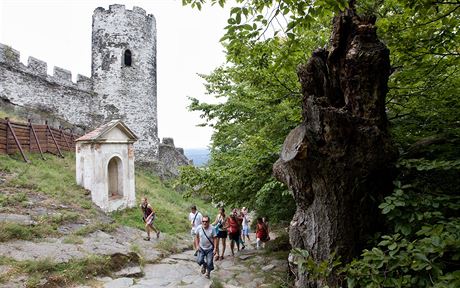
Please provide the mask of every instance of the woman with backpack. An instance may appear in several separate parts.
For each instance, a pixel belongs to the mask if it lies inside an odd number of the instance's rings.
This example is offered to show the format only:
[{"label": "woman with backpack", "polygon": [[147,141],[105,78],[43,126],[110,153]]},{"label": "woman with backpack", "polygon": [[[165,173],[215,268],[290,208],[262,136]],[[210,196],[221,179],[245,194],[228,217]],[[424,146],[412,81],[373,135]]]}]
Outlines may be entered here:
[{"label": "woman with backpack", "polygon": [[238,251],[240,250],[240,234],[241,236],[240,222],[238,218],[238,213],[237,209],[233,209],[232,214],[227,219],[227,226],[228,236],[230,241],[230,245],[232,256],[234,256],[234,247],[235,243],[236,243]]},{"label": "woman with backpack", "polygon": [[[228,223],[227,222],[227,217],[225,213],[225,209],[223,207],[219,207],[219,212],[215,220],[212,224],[216,229],[217,233],[216,240],[216,251],[217,253],[215,257],[215,261],[224,259],[224,254],[226,249],[227,227]],[[222,252],[220,257],[219,255],[219,244],[221,238],[222,248]]]},{"label": "woman with backpack", "polygon": [[270,240],[268,227],[261,217],[257,218],[256,233],[256,239],[257,237],[256,244],[256,248],[258,249],[263,246],[265,245],[263,244]]}]

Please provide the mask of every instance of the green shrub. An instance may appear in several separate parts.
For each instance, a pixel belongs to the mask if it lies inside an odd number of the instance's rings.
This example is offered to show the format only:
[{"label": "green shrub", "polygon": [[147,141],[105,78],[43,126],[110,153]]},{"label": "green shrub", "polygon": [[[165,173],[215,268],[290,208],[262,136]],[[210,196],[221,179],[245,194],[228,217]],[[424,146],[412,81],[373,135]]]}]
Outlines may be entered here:
[{"label": "green shrub", "polygon": [[387,197],[380,207],[392,226],[389,234],[382,236],[380,241],[373,249],[364,250],[361,258],[356,259],[345,268],[347,279],[348,287],[460,287],[460,198],[457,194],[459,181],[458,176],[460,161],[432,161],[420,159],[411,161],[401,161],[400,166],[402,173],[401,178],[411,183],[403,185],[400,181],[395,183],[396,187],[393,194]]}]

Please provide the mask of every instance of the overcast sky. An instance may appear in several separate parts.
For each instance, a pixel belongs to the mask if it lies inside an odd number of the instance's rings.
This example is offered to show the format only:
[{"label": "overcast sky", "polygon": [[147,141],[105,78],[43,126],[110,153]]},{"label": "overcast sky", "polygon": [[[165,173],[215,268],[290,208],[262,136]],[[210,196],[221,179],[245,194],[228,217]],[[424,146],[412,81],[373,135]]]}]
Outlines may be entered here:
[{"label": "overcast sky", "polygon": [[186,96],[192,96],[207,101],[212,101],[211,96],[205,96],[203,82],[197,73],[208,73],[225,62],[225,57],[219,40],[223,35],[228,15],[229,8],[223,9],[219,7],[206,6],[201,12],[190,7],[183,7],[180,0],[146,0],[142,1],[104,0],[0,0],[0,43],[11,46],[21,53],[21,61],[27,64],[27,57],[32,56],[48,63],[48,73],[52,74],[53,65],[72,71],[72,77],[75,82],[77,73],[91,77],[91,36],[92,14],[95,8],[100,7],[107,9],[110,4],[124,4],[130,11],[134,5],[140,7],[155,16],[157,25],[157,41],[158,113],[159,137],[174,137],[176,147],[191,148],[208,147],[212,132],[210,128],[196,127],[201,121],[199,114],[187,111],[188,101]]}]

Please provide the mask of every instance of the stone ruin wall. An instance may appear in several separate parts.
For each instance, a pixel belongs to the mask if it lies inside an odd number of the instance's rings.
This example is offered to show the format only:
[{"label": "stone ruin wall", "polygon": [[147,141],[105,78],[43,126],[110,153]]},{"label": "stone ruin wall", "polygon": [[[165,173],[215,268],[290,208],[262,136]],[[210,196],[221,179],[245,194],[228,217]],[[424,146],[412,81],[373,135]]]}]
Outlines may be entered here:
[{"label": "stone ruin wall", "polygon": [[189,159],[185,156],[183,148],[176,148],[174,142],[173,138],[164,137],[159,145],[159,158],[160,162],[164,164],[167,170],[171,172],[174,175],[178,175],[179,173],[178,167],[191,164]]},{"label": "stone ruin wall", "polygon": [[59,67],[54,67],[52,76],[47,74],[47,63],[33,57],[29,57],[27,66],[20,62],[20,53],[16,50],[6,45],[0,44],[0,97],[4,101],[23,108],[58,116],[66,121],[82,128],[88,128],[97,126],[104,120],[96,115],[99,107],[96,95],[92,91],[92,79],[81,75],[77,75],[77,83],[72,82],[71,72]]},{"label": "stone ruin wall", "polygon": [[[134,132],[140,138],[139,145],[135,144],[136,154],[136,162],[151,162],[150,167],[162,167],[154,169],[161,175],[178,175],[177,166],[190,164],[182,149],[175,147],[172,138],[167,138],[166,143],[159,143],[157,128],[156,59],[156,36],[155,19],[142,8],[134,7],[132,11],[125,9],[124,5],[110,5],[108,10],[98,7],[93,13],[92,78],[78,74],[76,84],[72,80],[71,71],[58,67],[54,67],[52,76],[47,74],[47,63],[29,56],[27,66],[20,62],[20,52],[0,43],[0,107],[24,111],[22,114],[29,116],[34,115],[36,119],[54,119],[53,125],[69,126],[69,124],[77,126],[77,133],[91,130],[113,119],[122,119]],[[112,47],[109,41],[101,43],[102,38],[93,30],[101,25],[113,33],[119,35],[121,25],[126,25],[126,30],[131,36],[133,31],[142,40],[136,40],[128,36]],[[121,59],[114,59],[122,55],[120,45],[131,42],[130,48],[143,56],[138,58],[133,53],[133,58],[138,60],[137,72],[142,71],[140,76],[120,66]],[[114,74],[106,73],[109,65],[114,65],[109,72],[121,69],[119,80]],[[109,26],[107,21],[114,16],[122,19]],[[98,50],[106,55],[99,59],[97,54]],[[112,84],[118,81],[124,85]],[[147,35],[148,41],[141,34]],[[129,96],[136,95],[136,100]],[[154,46],[149,49],[149,44]]]}]

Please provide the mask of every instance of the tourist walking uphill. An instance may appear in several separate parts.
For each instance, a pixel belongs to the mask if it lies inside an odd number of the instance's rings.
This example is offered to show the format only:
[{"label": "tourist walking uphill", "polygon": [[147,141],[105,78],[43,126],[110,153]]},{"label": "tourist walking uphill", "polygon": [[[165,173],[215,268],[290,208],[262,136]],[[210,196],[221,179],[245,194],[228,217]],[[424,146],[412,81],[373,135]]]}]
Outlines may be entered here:
[{"label": "tourist walking uphill", "polygon": [[241,212],[242,222],[242,240],[244,244],[245,240],[246,237],[248,241],[250,241],[250,237],[249,235],[250,231],[249,224],[250,221],[248,213],[248,209],[245,207],[243,207]]},{"label": "tourist walking uphill", "polygon": [[[202,214],[198,211],[197,210],[195,205],[192,205],[191,207],[191,211],[189,214],[189,220],[191,224],[191,232],[193,243],[193,247],[195,251],[197,251],[198,247],[198,246],[195,245],[195,232],[197,227],[201,224],[202,220]],[[196,255],[196,253],[195,252],[195,257]]]},{"label": "tourist walking uphill", "polygon": [[[222,207],[219,208],[219,213],[216,217],[215,221],[211,224],[216,228],[217,237],[216,235],[216,253],[215,260],[223,260],[226,247],[227,229],[228,225],[227,221],[227,217],[225,213],[225,209]],[[220,250],[219,245],[220,239],[222,244],[222,250],[220,255]]]},{"label": "tourist walking uphill", "polygon": [[197,263],[202,267],[201,271],[202,275],[206,273],[206,278],[210,279],[210,271],[214,270],[213,259],[214,255],[217,254],[216,247],[217,247],[215,238],[216,236],[215,229],[213,229],[209,222],[209,216],[205,216],[201,218],[203,223],[196,228],[195,245],[197,247],[199,247],[197,259]]},{"label": "tourist walking uphill", "polygon": [[232,256],[234,256],[234,248],[236,242],[238,252],[240,249],[240,242],[241,232],[240,223],[238,217],[238,212],[236,208],[232,210],[232,214],[227,219],[227,226],[228,234],[230,242],[230,245]]},{"label": "tourist walking uphill", "polygon": [[265,221],[261,217],[257,218],[256,233],[256,239],[257,237],[256,244],[256,248],[259,249],[264,247],[264,243],[270,240],[269,234],[269,230],[268,226]]},{"label": "tourist walking uphill", "polygon": [[160,230],[155,227],[153,223],[156,217],[156,213],[154,211],[152,207],[148,202],[147,197],[142,197],[142,202],[140,206],[143,213],[143,220],[145,224],[145,228],[147,233],[147,237],[143,239],[147,241],[151,240],[150,235],[150,231],[153,230],[156,234],[157,239],[158,239],[160,234]]}]

